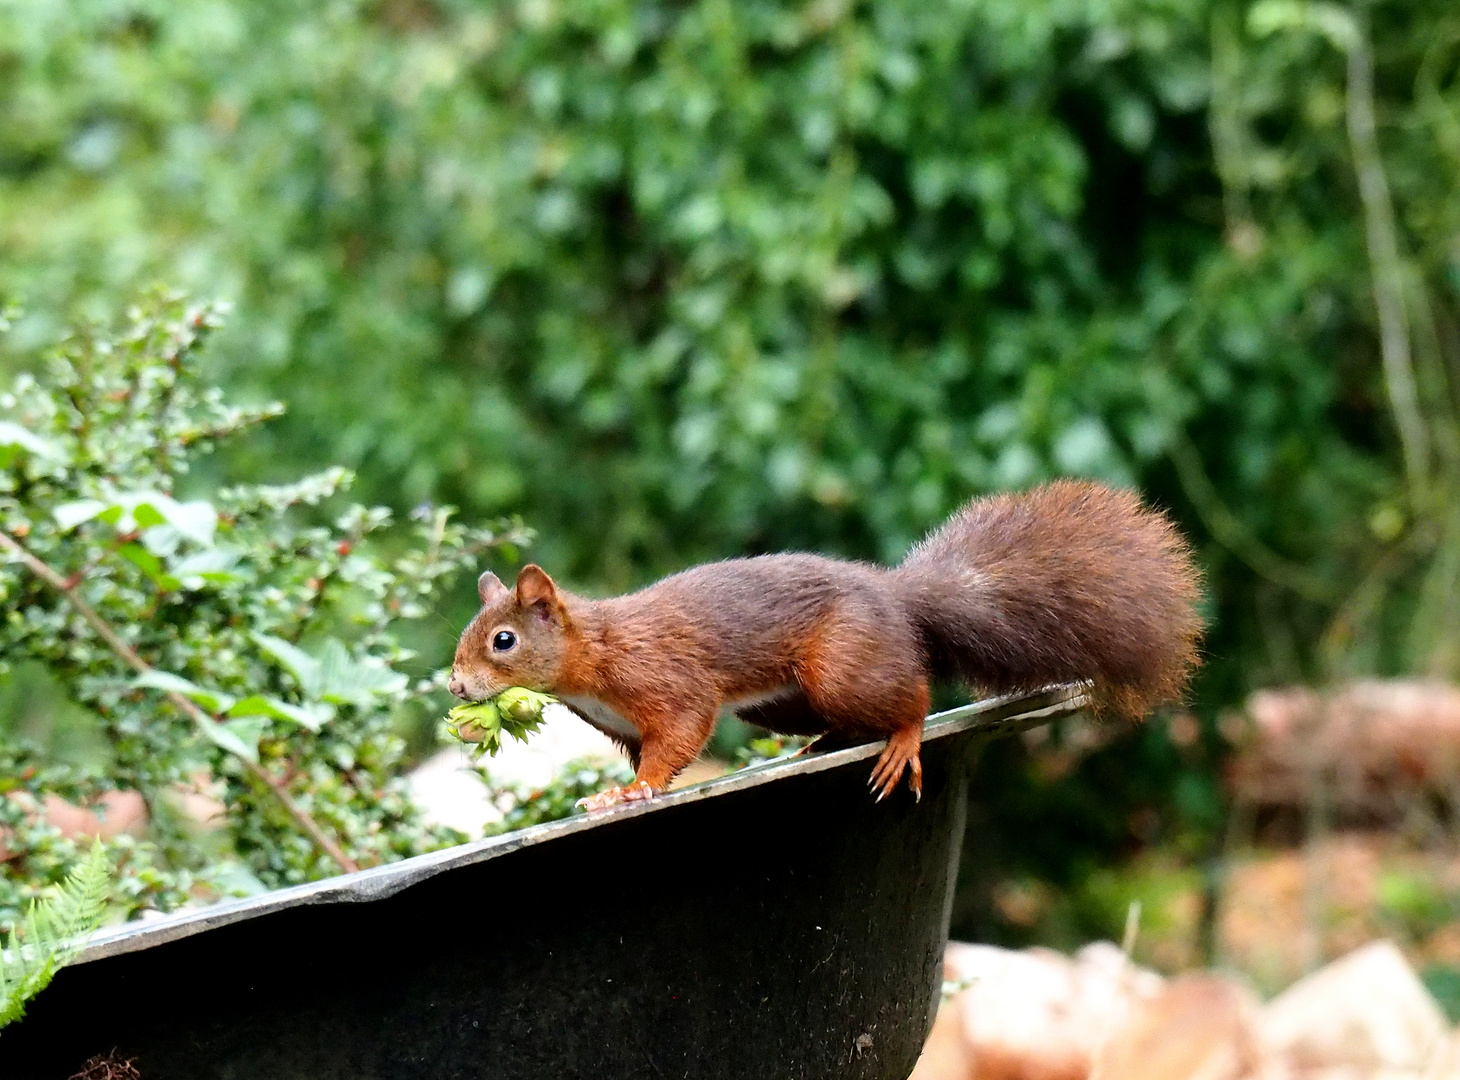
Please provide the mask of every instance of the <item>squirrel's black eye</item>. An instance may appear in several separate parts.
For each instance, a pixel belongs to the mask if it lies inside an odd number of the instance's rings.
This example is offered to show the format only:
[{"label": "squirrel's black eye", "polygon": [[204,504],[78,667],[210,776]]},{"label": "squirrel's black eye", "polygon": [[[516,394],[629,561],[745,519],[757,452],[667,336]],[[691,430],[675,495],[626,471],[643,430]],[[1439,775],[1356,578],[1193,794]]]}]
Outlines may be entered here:
[{"label": "squirrel's black eye", "polygon": [[493,636],[492,643],[494,651],[505,652],[513,648],[517,643],[517,638],[515,634],[508,630],[500,630]]}]

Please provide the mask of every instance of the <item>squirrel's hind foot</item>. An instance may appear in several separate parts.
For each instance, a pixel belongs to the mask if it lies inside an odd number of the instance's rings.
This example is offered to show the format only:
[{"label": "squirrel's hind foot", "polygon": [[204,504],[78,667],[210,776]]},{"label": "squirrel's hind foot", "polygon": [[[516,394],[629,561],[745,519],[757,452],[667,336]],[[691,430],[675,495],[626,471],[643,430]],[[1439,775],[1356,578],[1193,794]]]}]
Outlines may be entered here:
[{"label": "squirrel's hind foot", "polygon": [[898,729],[889,739],[872,772],[868,787],[878,792],[876,801],[880,802],[896,788],[905,769],[909,771],[909,785],[918,802],[922,792],[920,754],[922,727],[920,722],[915,728],[911,726]]}]

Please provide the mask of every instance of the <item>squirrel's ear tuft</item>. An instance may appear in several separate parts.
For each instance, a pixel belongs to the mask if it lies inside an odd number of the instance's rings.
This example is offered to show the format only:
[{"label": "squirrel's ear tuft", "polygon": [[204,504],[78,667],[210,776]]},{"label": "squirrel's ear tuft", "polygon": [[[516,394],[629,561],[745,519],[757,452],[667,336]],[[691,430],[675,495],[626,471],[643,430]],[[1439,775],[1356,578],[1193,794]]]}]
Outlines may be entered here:
[{"label": "squirrel's ear tuft", "polygon": [[499,600],[508,592],[507,588],[497,576],[489,570],[481,574],[478,580],[478,588],[479,596],[483,604],[490,604]]},{"label": "squirrel's ear tuft", "polygon": [[516,585],[517,603],[524,609],[529,609],[540,605],[547,610],[556,610],[562,606],[555,584],[548,574],[535,564],[529,564],[520,571]]}]

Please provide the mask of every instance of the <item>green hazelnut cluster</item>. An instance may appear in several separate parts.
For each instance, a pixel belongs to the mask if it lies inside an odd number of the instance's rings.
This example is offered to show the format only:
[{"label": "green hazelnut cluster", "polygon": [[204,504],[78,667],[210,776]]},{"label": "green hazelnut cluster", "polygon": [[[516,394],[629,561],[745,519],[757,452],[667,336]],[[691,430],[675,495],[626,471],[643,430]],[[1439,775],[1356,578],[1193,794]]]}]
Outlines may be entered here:
[{"label": "green hazelnut cluster", "polygon": [[510,687],[487,701],[465,703],[452,708],[448,715],[448,733],[464,743],[473,744],[475,757],[486,755],[495,756],[501,747],[503,732],[522,742],[541,727],[543,708],[558,701],[553,696],[520,687]]}]

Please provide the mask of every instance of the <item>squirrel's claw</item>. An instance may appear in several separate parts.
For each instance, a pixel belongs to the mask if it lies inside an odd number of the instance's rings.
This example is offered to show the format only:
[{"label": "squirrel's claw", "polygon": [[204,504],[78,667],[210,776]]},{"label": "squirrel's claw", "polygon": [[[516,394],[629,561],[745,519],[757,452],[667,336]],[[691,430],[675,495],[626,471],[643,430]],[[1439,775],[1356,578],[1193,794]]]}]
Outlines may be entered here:
[{"label": "squirrel's claw", "polygon": [[619,804],[652,799],[656,793],[647,781],[639,781],[629,786],[616,786],[578,800],[576,806],[591,813],[607,810]]},{"label": "squirrel's claw", "polygon": [[921,767],[919,755],[922,731],[920,723],[916,728],[910,727],[899,729],[890,737],[869,778],[869,788],[878,792],[875,801],[880,802],[895,789],[906,769],[909,773],[909,784],[917,801],[921,799]]}]

